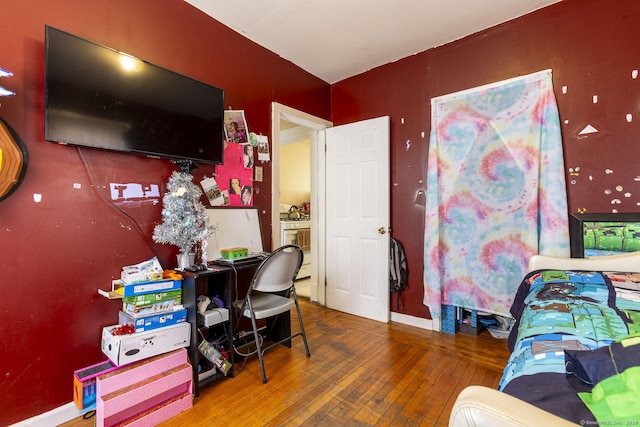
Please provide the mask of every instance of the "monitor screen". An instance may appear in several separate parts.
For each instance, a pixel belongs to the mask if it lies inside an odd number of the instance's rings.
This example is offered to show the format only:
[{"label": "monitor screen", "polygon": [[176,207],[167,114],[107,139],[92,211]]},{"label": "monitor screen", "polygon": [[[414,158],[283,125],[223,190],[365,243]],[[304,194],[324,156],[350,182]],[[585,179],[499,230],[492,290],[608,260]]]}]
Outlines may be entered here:
[{"label": "monitor screen", "polygon": [[640,251],[640,213],[596,213],[592,214],[570,214],[571,256],[579,258],[619,254],[630,252]]},{"label": "monitor screen", "polygon": [[114,150],[164,158],[185,159],[208,164],[221,164],[223,160],[223,127],[224,97],[221,89],[144,61],[113,49],[88,41],[47,25],[45,39],[45,139],[52,142]]}]

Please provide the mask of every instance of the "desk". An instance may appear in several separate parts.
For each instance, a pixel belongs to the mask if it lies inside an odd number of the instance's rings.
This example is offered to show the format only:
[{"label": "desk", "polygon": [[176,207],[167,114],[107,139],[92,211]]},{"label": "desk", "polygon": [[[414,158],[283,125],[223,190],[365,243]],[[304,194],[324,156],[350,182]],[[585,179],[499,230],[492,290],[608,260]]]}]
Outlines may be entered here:
[{"label": "desk", "polygon": [[[235,326],[238,320],[238,315],[232,307],[232,302],[244,298],[254,273],[261,260],[256,260],[256,262],[237,266],[215,265],[209,270],[195,273],[183,272],[183,304],[187,311],[187,320],[191,325],[191,343],[187,350],[193,370],[194,395],[199,396],[199,387],[224,377],[220,372],[202,379],[197,369],[202,358],[197,346],[202,342],[202,337],[198,331],[196,299],[199,295],[218,296],[225,302],[225,307],[229,308],[229,321],[209,328],[219,328],[227,337],[231,337]],[[283,338],[291,335],[290,313],[287,312],[268,322],[267,329],[271,332],[267,339],[273,341],[278,341]],[[234,354],[231,342],[227,341],[223,345],[230,355],[230,363],[234,364]],[[228,376],[234,377],[234,369],[232,368]],[[286,345],[291,346],[290,340]]]}]

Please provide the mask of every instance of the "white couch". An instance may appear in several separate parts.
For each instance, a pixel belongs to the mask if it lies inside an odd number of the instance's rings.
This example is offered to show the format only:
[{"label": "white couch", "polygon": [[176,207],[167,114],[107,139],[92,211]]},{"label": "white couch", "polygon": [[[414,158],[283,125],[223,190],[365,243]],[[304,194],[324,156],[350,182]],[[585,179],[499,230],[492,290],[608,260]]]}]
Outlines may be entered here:
[{"label": "white couch", "polygon": [[492,427],[512,427],[516,426],[527,427],[566,427],[579,425],[570,422],[505,393],[483,386],[468,386],[460,393],[453,407],[449,421],[449,427],[479,427],[483,426]]}]

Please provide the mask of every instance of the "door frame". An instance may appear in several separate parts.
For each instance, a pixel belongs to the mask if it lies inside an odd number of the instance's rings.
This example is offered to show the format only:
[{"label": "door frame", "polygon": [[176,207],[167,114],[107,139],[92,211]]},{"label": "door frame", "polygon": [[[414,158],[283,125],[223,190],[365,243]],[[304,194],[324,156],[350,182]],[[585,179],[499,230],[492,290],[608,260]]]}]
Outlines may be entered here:
[{"label": "door frame", "polygon": [[333,126],[332,122],[317,117],[276,102],[272,102],[272,148],[271,152],[272,170],[272,215],[271,219],[272,231],[272,247],[276,248],[281,245],[279,208],[280,204],[280,141],[281,137],[280,121],[285,120],[292,123],[310,128],[311,172],[311,233],[312,259],[310,299],[324,306],[326,302],[325,293],[325,215],[325,199],[326,195],[325,180],[325,129]]}]

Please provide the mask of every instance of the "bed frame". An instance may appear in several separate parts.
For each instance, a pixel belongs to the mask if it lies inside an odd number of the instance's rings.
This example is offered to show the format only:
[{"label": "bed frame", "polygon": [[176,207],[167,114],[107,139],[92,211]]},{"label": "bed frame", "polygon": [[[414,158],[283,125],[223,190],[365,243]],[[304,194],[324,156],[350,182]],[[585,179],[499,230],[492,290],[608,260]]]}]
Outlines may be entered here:
[{"label": "bed frame", "polygon": [[640,252],[631,252],[626,254],[602,256],[587,258],[569,258],[555,257],[540,255],[535,255],[530,259],[528,267],[529,272],[541,269],[571,269],[589,271],[609,271],[632,272],[640,272]]}]

